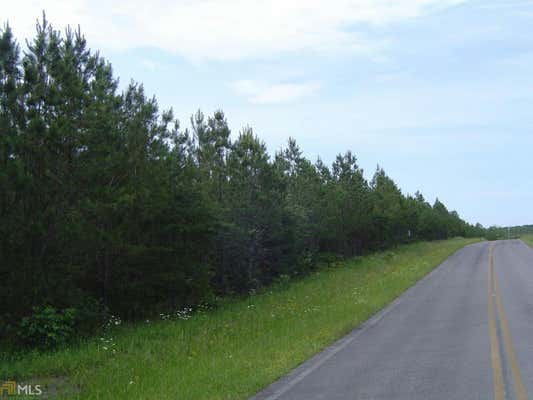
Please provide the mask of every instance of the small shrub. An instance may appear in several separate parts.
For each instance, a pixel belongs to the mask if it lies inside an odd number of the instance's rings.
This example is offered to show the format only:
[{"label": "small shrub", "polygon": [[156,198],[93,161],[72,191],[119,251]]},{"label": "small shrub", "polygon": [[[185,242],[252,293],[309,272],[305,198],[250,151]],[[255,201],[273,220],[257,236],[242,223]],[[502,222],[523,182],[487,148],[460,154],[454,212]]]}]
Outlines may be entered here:
[{"label": "small shrub", "polygon": [[291,279],[290,275],[286,274],[282,274],[277,277],[276,282],[279,288],[280,288],[284,289],[288,287],[291,280]]},{"label": "small shrub", "polygon": [[317,255],[316,263],[318,268],[333,267],[337,266],[338,265],[343,261],[344,261],[344,257],[334,253],[321,253]]},{"label": "small shrub", "polygon": [[72,336],[74,332],[74,328],[77,318],[77,311],[73,308],[68,308],[61,311],[51,306],[33,307],[34,313],[30,316],[23,318],[21,322],[18,335],[24,344],[34,347],[44,347],[48,348],[55,347],[65,344]]},{"label": "small shrub", "polygon": [[311,251],[305,251],[300,258],[299,261],[298,265],[300,270],[304,273],[311,271],[316,268],[316,263],[314,255]]}]

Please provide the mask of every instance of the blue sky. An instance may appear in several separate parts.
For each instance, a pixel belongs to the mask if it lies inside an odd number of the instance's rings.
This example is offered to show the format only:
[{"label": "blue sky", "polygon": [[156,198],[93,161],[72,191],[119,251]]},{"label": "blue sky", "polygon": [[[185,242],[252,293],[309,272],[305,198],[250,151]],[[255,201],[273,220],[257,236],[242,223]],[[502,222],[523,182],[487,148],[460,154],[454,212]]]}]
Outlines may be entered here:
[{"label": "blue sky", "polygon": [[283,146],[289,136],[294,137],[309,158],[332,161],[337,153],[352,149],[369,179],[378,162],[407,194],[419,190],[432,202],[436,196],[470,222],[504,225],[533,223],[533,176],[531,167],[533,141],[533,1],[386,0],[271,0],[217,0],[151,1],[131,0],[127,2],[22,0],[5,5],[0,19],[7,18],[19,39],[33,35],[33,24],[43,8],[55,28],[80,24],[92,48],[98,49],[113,65],[124,86],[131,79],[144,83],[147,93],[156,95],[162,107],[172,107],[184,127],[196,108],[208,113],[223,108],[235,136],[244,125],[250,124],[273,152]]}]

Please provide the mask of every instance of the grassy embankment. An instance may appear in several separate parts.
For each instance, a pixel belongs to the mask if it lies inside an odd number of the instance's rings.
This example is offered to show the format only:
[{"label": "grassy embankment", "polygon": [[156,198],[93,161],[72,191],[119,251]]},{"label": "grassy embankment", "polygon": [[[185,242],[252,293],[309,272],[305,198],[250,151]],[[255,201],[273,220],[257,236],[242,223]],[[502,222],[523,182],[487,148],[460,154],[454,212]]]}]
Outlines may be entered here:
[{"label": "grassy embankment", "polygon": [[519,237],[522,241],[531,247],[533,247],[533,234],[524,234]]},{"label": "grassy embankment", "polygon": [[54,352],[28,354],[16,360],[0,360],[0,380],[12,378],[40,383],[49,382],[48,392],[53,393],[58,389],[65,397],[99,399],[244,399],[287,372],[367,319],[386,305],[461,247],[476,241],[458,238],[445,241],[415,243],[384,252],[363,257],[321,270],[301,280],[273,287],[267,291],[244,299],[228,301],[215,311],[196,313],[188,319],[169,320],[115,327],[105,338],[95,338],[73,347]]}]

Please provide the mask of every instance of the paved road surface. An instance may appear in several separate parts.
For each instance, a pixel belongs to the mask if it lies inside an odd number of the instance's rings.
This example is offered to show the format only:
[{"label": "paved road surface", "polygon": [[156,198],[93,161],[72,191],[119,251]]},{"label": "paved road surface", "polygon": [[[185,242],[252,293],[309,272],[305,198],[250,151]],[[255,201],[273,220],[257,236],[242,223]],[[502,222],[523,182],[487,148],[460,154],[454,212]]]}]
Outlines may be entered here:
[{"label": "paved road surface", "polygon": [[389,306],[366,323],[255,396],[255,400],[329,400],[344,399],[369,400],[373,399],[410,400],[527,399],[529,392],[533,397],[533,250],[518,240],[476,243],[459,251]]}]

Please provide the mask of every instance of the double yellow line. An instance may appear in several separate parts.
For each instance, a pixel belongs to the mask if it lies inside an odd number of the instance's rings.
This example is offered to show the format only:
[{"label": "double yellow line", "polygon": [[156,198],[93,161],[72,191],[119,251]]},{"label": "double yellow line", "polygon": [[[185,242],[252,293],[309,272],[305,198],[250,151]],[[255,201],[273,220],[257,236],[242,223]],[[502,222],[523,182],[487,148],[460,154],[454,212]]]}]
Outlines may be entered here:
[{"label": "double yellow line", "polygon": [[491,352],[491,358],[493,371],[494,393],[494,400],[504,400],[506,391],[502,368],[502,355],[500,351],[500,343],[497,326],[496,311],[499,322],[500,330],[505,349],[509,362],[514,383],[514,387],[517,400],[527,400],[527,393],[522,378],[517,358],[515,353],[509,328],[502,303],[498,281],[494,269],[493,245],[489,246],[488,291],[489,321]]}]

